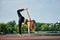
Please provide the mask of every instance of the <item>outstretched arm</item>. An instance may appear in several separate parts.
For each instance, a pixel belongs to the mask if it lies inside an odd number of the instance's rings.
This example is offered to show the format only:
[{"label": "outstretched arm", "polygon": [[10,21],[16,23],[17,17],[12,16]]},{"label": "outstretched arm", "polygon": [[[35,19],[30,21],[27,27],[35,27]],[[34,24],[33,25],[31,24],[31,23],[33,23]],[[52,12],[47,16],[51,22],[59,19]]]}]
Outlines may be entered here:
[{"label": "outstretched arm", "polygon": [[28,8],[24,8],[25,12],[26,11],[28,18],[29,22],[31,20],[28,10]]}]

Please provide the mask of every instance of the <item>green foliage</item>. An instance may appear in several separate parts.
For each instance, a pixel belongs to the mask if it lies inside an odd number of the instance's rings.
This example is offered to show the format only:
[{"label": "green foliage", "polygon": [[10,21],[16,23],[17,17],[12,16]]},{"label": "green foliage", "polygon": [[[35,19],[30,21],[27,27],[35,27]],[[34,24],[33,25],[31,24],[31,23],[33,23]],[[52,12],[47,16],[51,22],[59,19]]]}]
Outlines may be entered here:
[{"label": "green foliage", "polygon": [[19,28],[18,25],[14,25],[14,30],[13,31],[14,33],[18,33],[19,32]]},{"label": "green foliage", "polygon": [[47,31],[48,29],[48,25],[46,24],[44,24],[40,27],[42,31]]},{"label": "green foliage", "polygon": [[36,31],[40,30],[40,25],[41,27],[40,23],[36,23]]},{"label": "green foliage", "polygon": [[14,33],[14,27],[16,24],[17,23],[13,20],[14,21],[11,21],[5,24],[6,23],[0,23],[0,33],[3,32],[3,34],[12,33]]},{"label": "green foliage", "polygon": [[38,31],[42,29],[40,28],[42,24],[43,25],[45,23],[36,23],[36,31]]},{"label": "green foliage", "polygon": [[7,23],[6,26],[8,31],[6,32],[10,33],[14,33],[14,27],[16,23],[15,21],[11,21]]},{"label": "green foliage", "polygon": [[55,24],[57,23],[36,23],[36,31],[60,31],[60,23]]},{"label": "green foliage", "polygon": [[[0,35],[1,33],[5,34],[18,33],[19,33],[19,28],[15,21],[13,21],[15,20],[11,21],[5,24],[6,23],[0,23]],[[60,23],[36,23],[36,31],[60,31]],[[22,31],[23,33],[27,33],[28,29],[28,28],[27,24],[22,24]]]},{"label": "green foliage", "polygon": [[7,29],[6,31],[6,24],[2,23],[0,23],[0,32],[6,33]]},{"label": "green foliage", "polygon": [[27,24],[23,24],[22,27],[22,32],[24,33],[25,31],[25,34],[28,30],[28,25]]}]

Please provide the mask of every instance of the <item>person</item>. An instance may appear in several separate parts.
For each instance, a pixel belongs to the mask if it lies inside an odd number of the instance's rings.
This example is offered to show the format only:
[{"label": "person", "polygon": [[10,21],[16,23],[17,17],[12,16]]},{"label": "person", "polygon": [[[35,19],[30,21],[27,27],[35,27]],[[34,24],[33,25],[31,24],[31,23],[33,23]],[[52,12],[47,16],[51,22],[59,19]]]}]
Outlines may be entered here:
[{"label": "person", "polygon": [[35,20],[33,20],[25,19],[21,14],[21,12],[25,10],[25,11],[29,10],[26,8],[22,8],[24,9],[18,9],[17,12],[19,19],[18,23],[19,29],[19,34],[22,34],[22,27],[21,29],[22,23],[26,24],[30,25],[28,23],[29,21],[31,23],[30,26],[29,26],[31,30],[32,28],[32,31],[35,31]]}]

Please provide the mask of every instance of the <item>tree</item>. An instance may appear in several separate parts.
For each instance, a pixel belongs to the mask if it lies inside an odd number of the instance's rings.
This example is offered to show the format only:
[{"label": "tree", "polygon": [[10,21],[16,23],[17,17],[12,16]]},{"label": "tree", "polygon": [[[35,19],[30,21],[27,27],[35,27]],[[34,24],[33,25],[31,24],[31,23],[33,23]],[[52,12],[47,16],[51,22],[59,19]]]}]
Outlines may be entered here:
[{"label": "tree", "polygon": [[49,26],[46,24],[44,24],[40,27],[42,31],[47,31]]},{"label": "tree", "polygon": [[19,28],[17,24],[15,25],[14,26],[14,33],[18,33],[19,32]]},{"label": "tree", "polygon": [[52,23],[51,25],[50,23],[49,27],[49,31],[53,31],[55,29]]},{"label": "tree", "polygon": [[4,35],[7,31],[7,29],[5,28],[7,28],[6,25],[7,24],[1,23],[0,24],[0,32],[3,32]]},{"label": "tree", "polygon": [[36,23],[36,31],[40,31],[41,30],[40,26],[41,28],[41,25],[45,24],[43,23]]},{"label": "tree", "polygon": [[8,32],[9,33],[13,33],[15,24],[17,23],[13,20],[14,21],[11,21],[6,24]]},{"label": "tree", "polygon": [[25,34],[28,30],[28,25],[27,24],[23,24],[22,27],[22,32],[24,33],[25,31]]}]

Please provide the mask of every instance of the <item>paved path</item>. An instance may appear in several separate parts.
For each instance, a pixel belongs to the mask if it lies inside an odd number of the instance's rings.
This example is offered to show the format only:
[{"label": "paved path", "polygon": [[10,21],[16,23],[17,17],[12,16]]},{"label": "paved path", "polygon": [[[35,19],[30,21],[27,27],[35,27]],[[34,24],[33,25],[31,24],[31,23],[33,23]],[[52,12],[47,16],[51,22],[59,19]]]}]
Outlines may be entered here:
[{"label": "paved path", "polygon": [[15,35],[0,35],[0,40],[60,40],[60,36],[27,36]]}]

